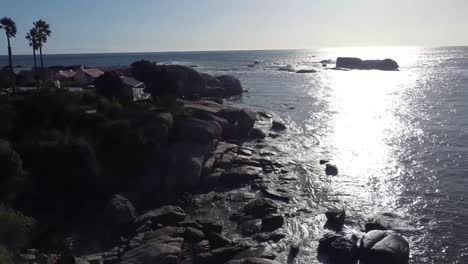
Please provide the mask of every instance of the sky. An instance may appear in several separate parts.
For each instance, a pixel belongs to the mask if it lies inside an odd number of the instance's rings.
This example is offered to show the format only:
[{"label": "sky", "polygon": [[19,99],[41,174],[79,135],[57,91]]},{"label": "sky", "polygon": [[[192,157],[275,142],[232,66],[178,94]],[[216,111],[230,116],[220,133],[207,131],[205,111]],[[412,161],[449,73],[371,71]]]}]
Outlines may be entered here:
[{"label": "sky", "polygon": [[[311,49],[318,48],[374,46],[455,46],[468,45],[468,0],[72,0],[0,0],[0,17],[7,16],[16,20],[18,31],[16,39],[12,40],[13,52],[17,54],[28,54],[32,52],[24,37],[36,19],[44,19],[51,25],[52,35],[44,49],[44,53],[54,54],[67,53],[134,52],[201,50]],[[0,32],[0,55],[7,54],[5,33]]]}]

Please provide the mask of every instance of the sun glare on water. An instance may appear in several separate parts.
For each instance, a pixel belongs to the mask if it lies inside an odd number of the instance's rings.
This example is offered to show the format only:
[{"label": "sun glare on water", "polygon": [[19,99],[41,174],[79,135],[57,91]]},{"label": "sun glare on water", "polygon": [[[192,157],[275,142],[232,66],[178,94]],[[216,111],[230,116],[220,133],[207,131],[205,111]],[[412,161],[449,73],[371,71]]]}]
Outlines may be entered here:
[{"label": "sun glare on water", "polygon": [[[387,184],[391,178],[400,176],[400,166],[395,154],[396,145],[400,137],[406,133],[418,133],[414,129],[403,122],[399,115],[408,109],[403,98],[407,89],[411,89],[418,77],[403,69],[398,72],[372,71],[332,71],[329,76],[330,92],[329,104],[333,113],[330,123],[329,132],[324,142],[334,150],[333,161],[338,164],[345,181],[354,183],[355,189],[348,191],[350,195],[357,196],[359,200],[372,203],[376,191],[385,198],[386,205],[380,204],[379,206],[393,207],[397,198],[398,186],[394,184]],[[355,54],[365,59],[383,59],[389,57],[394,58],[405,65],[411,65],[411,49],[376,49],[364,54],[360,49],[351,49],[335,51],[339,54]],[[361,188],[367,186],[372,188]]]}]

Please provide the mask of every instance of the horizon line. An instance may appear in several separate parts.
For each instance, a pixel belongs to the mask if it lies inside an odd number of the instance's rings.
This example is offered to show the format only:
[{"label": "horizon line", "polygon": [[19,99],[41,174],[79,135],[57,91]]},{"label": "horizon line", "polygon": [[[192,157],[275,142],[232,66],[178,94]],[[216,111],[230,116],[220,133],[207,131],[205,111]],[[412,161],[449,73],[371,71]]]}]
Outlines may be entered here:
[{"label": "horizon line", "polygon": [[[260,49],[224,49],[202,50],[178,50],[156,51],[113,51],[99,52],[65,53],[43,53],[43,55],[83,55],[106,54],[133,54],[156,53],[184,53],[191,52],[195,53],[200,52],[227,52],[250,51],[285,51],[289,50],[293,51],[308,50],[315,50],[319,51],[322,50],[354,48],[445,48],[450,47],[454,48],[459,47],[468,47],[468,44],[461,45],[438,45],[432,46],[410,45],[380,45],[358,46],[339,46],[333,47],[311,48],[282,48]],[[20,54],[13,54],[13,56],[32,56],[32,54],[26,53],[27,54],[22,53]],[[0,54],[0,56],[4,56],[8,57],[8,54]]]}]

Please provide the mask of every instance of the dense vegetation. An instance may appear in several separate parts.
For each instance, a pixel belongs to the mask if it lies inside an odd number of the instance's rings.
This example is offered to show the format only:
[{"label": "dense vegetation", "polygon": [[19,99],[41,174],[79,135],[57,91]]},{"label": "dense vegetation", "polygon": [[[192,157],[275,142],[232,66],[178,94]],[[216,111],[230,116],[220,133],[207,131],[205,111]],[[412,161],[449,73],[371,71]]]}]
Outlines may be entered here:
[{"label": "dense vegetation", "polygon": [[[158,117],[161,112],[183,113],[177,105],[174,97],[166,95],[176,93],[158,88],[163,87],[177,88],[176,83],[170,83],[171,77],[161,77],[159,69],[131,69],[135,74],[147,81],[154,99],[136,102],[122,95],[122,82],[117,75],[110,73],[104,75],[96,81],[96,92],[90,91],[74,93],[61,89],[40,89],[11,96],[3,95],[0,100],[0,203],[5,206],[0,212],[0,226],[18,225],[8,229],[17,234],[22,243],[14,242],[15,246],[10,246],[10,242],[0,240],[0,258],[4,258],[6,263],[10,252],[16,252],[28,244],[29,235],[31,235],[30,244],[38,248],[59,248],[64,241],[63,233],[77,225],[81,226],[94,221],[107,200],[112,194],[129,192],[144,173],[148,163],[166,162],[164,155],[158,154],[158,150],[170,140],[170,135]],[[35,218],[37,222],[34,232],[30,232],[33,220],[22,214]],[[165,102],[162,106],[159,102]]]}]

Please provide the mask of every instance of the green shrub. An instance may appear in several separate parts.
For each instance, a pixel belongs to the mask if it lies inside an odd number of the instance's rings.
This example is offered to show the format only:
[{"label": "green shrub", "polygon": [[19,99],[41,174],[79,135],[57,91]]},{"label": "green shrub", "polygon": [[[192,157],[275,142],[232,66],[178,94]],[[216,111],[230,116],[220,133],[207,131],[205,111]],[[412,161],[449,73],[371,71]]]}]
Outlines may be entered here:
[{"label": "green shrub", "polygon": [[24,215],[20,212],[0,206],[0,244],[5,246],[10,252],[18,252],[24,248],[28,244],[30,237],[31,232],[35,221],[31,218]]},{"label": "green shrub", "polygon": [[95,79],[95,84],[96,92],[97,94],[105,97],[110,99],[115,98],[121,98],[123,95],[124,85],[119,75],[113,72],[107,72]]},{"label": "green shrub", "polygon": [[10,104],[1,104],[0,102],[0,138],[6,138],[14,131],[15,125],[16,111],[14,107]]},{"label": "green shrub", "polygon": [[14,150],[9,142],[4,140],[0,140],[0,202],[8,203],[12,202],[18,193],[21,186],[24,180],[26,174],[23,168],[22,161],[18,153]]},{"label": "green shrub", "polygon": [[108,99],[104,97],[99,97],[97,103],[97,110],[100,112],[104,114],[112,117],[116,116],[121,112],[123,108],[119,101],[116,99]]},{"label": "green shrub", "polygon": [[18,114],[17,130],[19,130],[17,134],[20,134],[33,129],[60,129],[62,130],[66,128],[75,112],[80,111],[79,104],[81,97],[79,94],[70,92],[63,89],[51,90],[40,89],[40,90],[31,92],[25,95],[23,99],[14,103]]},{"label": "green shrub", "polygon": [[23,158],[25,167],[28,168],[29,175],[27,188],[18,206],[24,211],[30,213],[35,216],[53,213],[61,216],[66,220],[77,219],[80,210],[92,205],[93,200],[98,192],[97,184],[98,172],[98,165],[93,148],[85,139],[64,135],[57,132],[49,133],[48,138],[37,140],[27,140],[20,143],[18,149]]},{"label": "green shrub", "polygon": [[0,263],[5,264],[14,264],[12,254],[2,245],[0,245]]}]

